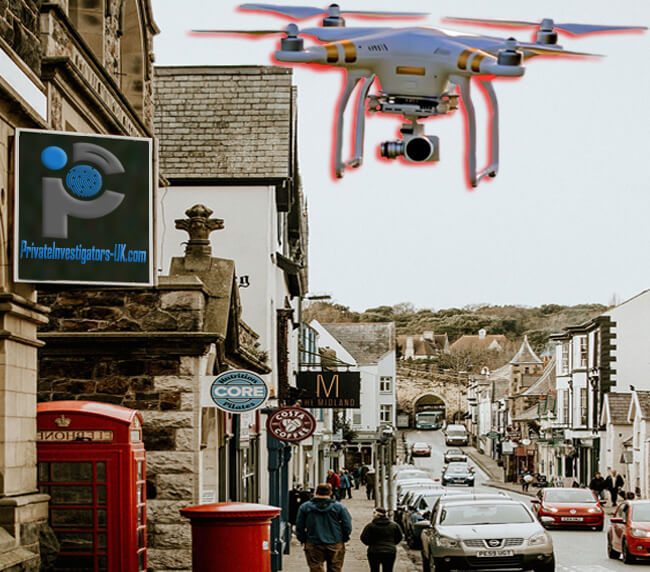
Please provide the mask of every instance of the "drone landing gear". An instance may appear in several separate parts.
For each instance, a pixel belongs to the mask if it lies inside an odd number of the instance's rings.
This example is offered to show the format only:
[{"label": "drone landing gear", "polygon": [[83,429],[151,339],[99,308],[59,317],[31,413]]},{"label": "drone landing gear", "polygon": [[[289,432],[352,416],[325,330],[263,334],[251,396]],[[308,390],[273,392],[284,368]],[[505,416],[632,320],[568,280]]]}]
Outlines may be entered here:
[{"label": "drone landing gear", "polygon": [[472,187],[476,187],[479,182],[486,176],[495,177],[498,171],[499,153],[498,104],[495,92],[491,82],[486,80],[478,79],[484,87],[489,98],[492,112],[491,120],[489,162],[487,167],[479,173],[477,173],[476,166],[476,120],[474,106],[471,98],[470,87],[470,78],[462,77],[456,80],[460,88],[462,100],[464,101],[466,114],[468,122],[468,133],[467,166],[470,183]]},{"label": "drone landing gear", "polygon": [[[363,159],[363,144],[365,124],[365,101],[371,86],[375,78],[375,74],[361,73],[348,73],[346,85],[339,104],[337,119],[336,150],[335,159],[335,173],[337,178],[342,178],[345,167],[351,167],[355,168],[361,166]],[[362,83],[357,103],[354,143],[354,156],[346,162],[343,161],[342,156],[343,135],[344,113],[351,95],[357,85],[361,80]]]}]

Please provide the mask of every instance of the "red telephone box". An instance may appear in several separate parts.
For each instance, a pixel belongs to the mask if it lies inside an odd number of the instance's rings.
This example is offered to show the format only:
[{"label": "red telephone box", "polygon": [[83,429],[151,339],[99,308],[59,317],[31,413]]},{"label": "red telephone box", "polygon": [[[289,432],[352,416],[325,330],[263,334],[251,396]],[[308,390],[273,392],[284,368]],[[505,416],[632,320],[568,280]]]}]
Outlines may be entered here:
[{"label": "red telephone box", "polygon": [[50,495],[49,522],[60,543],[60,550],[54,569],[58,571],[87,570],[113,572],[135,572],[146,571],[147,565],[146,559],[145,454],[142,438],[142,417],[137,411],[110,404],[82,401],[56,401],[37,404],[37,435],[38,481],[40,491]]}]

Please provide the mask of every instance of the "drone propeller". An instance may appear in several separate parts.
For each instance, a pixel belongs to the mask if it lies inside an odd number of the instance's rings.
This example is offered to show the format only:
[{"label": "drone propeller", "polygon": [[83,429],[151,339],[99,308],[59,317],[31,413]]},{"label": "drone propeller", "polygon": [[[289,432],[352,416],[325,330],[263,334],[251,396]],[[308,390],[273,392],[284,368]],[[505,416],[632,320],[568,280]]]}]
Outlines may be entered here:
[{"label": "drone propeller", "polygon": [[324,14],[330,17],[337,18],[342,14],[359,15],[370,17],[420,17],[428,15],[428,13],[418,12],[371,11],[347,10],[341,10],[337,4],[331,4],[327,9],[305,6],[289,6],[266,4],[247,3],[239,6],[241,9],[248,10],[271,12],[292,18],[296,20],[300,20]]},{"label": "drone propeller", "polygon": [[512,38],[508,38],[503,44],[491,47],[496,49],[517,50],[521,50],[529,53],[532,55],[545,55],[568,56],[595,57],[604,57],[604,55],[566,50],[560,47],[543,46],[535,43],[520,42]]},{"label": "drone propeller", "polygon": [[536,22],[532,21],[527,21],[496,19],[463,18],[459,17],[452,17],[445,20],[471,24],[473,23],[509,27],[540,27],[541,30],[549,32],[555,29],[565,32],[572,35],[582,35],[601,32],[640,31],[647,30],[646,26],[628,26],[600,25],[569,23],[556,23],[551,19],[545,19]]},{"label": "drone propeller", "polygon": [[287,37],[296,38],[301,32],[296,24],[290,23],[285,29],[247,30],[217,29],[201,29],[191,30],[190,34],[204,34],[208,35],[212,34],[216,35],[227,34],[234,34],[247,35],[262,36],[280,34],[286,34]]}]

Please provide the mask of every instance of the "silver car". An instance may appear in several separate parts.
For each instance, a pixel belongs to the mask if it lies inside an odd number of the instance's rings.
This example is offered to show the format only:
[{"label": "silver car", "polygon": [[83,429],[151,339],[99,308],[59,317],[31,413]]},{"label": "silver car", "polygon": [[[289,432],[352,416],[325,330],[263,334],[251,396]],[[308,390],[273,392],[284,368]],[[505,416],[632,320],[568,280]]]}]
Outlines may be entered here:
[{"label": "silver car", "polygon": [[445,572],[452,569],[464,569],[533,570],[537,572],[554,572],[555,566],[552,539],[527,506],[522,502],[504,498],[500,499],[466,500],[449,500],[436,506],[429,522],[416,524],[421,529],[423,570],[427,572]]}]

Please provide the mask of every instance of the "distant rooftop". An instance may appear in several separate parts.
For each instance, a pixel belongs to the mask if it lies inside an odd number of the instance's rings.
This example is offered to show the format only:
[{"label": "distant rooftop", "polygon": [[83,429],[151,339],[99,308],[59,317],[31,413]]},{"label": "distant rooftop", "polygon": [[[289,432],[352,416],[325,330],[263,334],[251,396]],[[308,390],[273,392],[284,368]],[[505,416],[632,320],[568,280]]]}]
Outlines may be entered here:
[{"label": "distant rooftop", "polygon": [[391,322],[371,323],[328,323],[322,325],[354,358],[359,365],[377,364],[383,356],[390,351],[395,350],[395,325]]}]

